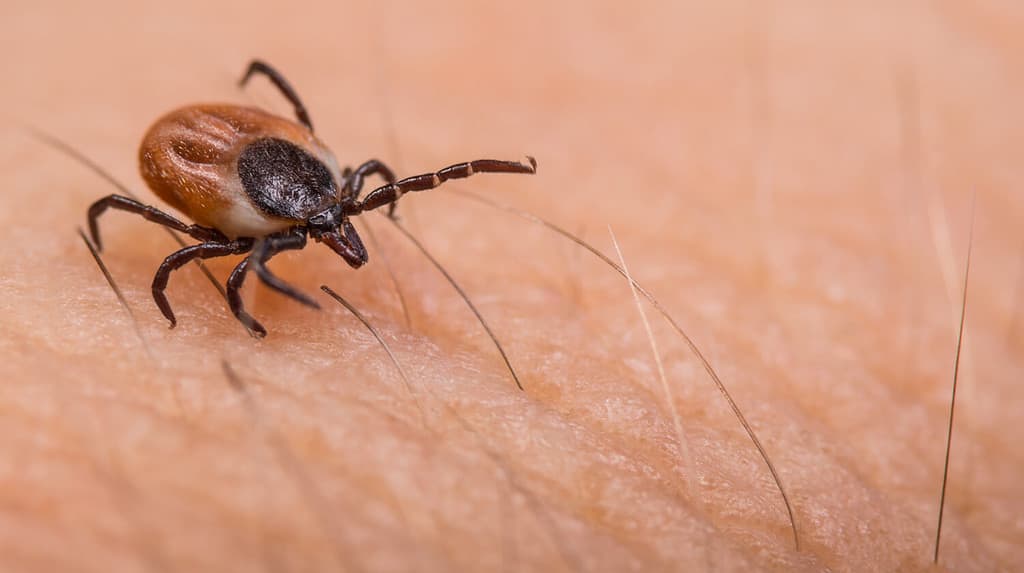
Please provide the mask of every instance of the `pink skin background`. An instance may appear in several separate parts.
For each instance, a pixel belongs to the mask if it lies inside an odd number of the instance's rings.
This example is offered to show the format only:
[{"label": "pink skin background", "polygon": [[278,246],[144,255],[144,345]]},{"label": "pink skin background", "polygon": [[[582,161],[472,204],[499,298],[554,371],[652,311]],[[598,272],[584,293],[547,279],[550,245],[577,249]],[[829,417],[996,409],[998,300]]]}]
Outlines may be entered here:
[{"label": "pink skin background", "polygon": [[[3,88],[0,184],[0,569],[7,571],[391,571],[930,570],[963,270],[973,198],[976,218],[967,323],[940,570],[992,571],[1024,569],[1024,456],[1016,437],[1024,400],[1024,198],[1024,73],[1024,9],[1008,2],[616,2],[400,3],[14,2],[0,6]],[[345,165],[380,157],[404,176],[479,157],[539,159],[537,176],[481,175],[452,186],[536,212],[578,233],[614,257],[610,225],[636,278],[659,298],[714,364],[764,443],[791,496],[803,547],[796,552],[783,505],[764,464],[693,355],[648,307],[668,385],[662,386],[642,321],[625,280],[576,247],[540,228],[442,190],[403,198],[401,219],[463,284],[501,339],[527,390],[517,392],[491,343],[443,278],[382,217],[364,217],[376,236],[369,265],[356,273],[320,244],[274,259],[275,272],[322,301],[322,312],[302,307],[251,282],[244,291],[251,310],[271,331],[261,342],[247,336],[208,281],[192,266],[173,275],[168,292],[180,325],[170,331],[149,297],[151,274],[176,244],[152,224],[119,212],[104,217],[105,260],[123,290],[137,324],[121,309],[76,233],[92,200],[115,191],[92,173],[30,136],[28,124],[70,141],[151,202],[136,172],[137,144],[152,120],[181,104],[216,101],[256,105],[287,115],[290,106],[262,79],[243,92],[234,85],[250,57],[278,65],[304,98],[319,133]],[[323,283],[341,292],[379,328],[409,378],[408,388],[368,331],[317,289]],[[410,321],[404,319],[388,264],[405,295]],[[229,385],[223,363],[229,362],[245,390]],[[234,259],[209,264],[223,281]]]}]

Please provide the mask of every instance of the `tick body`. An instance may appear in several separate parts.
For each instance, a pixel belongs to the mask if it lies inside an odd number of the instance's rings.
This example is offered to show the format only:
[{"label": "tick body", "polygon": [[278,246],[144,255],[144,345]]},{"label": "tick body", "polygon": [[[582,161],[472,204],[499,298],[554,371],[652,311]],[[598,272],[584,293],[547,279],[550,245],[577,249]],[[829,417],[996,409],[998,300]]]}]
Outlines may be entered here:
[{"label": "tick body", "polygon": [[[230,311],[255,335],[264,336],[267,330],[245,311],[239,291],[249,271],[255,272],[265,285],[308,306],[320,308],[316,301],[272,274],[265,264],[281,251],[305,248],[308,236],[328,246],[355,269],[369,261],[367,252],[350,219],[361,213],[386,206],[392,215],[397,201],[404,193],[433,189],[446,181],[485,172],[534,174],[536,164],[494,160],[479,160],[457,164],[434,172],[396,180],[391,170],[378,160],[369,160],[355,169],[341,168],[328,147],[315,136],[307,111],[290,85],[274,68],[254,60],[241,81],[242,85],[256,73],[265,74],[294,106],[297,122],[255,108],[231,105],[194,105],[175,110],[156,121],[145,136],[139,151],[140,170],[144,180],[157,196],[195,222],[189,225],[160,210],[121,195],[111,195],[94,202],[88,212],[90,232],[97,247],[102,249],[97,220],[108,207],[128,211],[191,236],[200,242],[173,253],[159,266],[152,287],[154,300],[173,328],[177,321],[164,293],[171,273],[192,260],[246,254],[225,284]],[[360,197],[365,177],[380,175],[387,183]]]},{"label": "tick body", "polygon": [[157,121],[145,136],[139,152],[140,171],[148,186],[164,201],[200,225],[217,229],[230,238],[263,236],[305,223],[309,217],[337,203],[339,191],[334,182],[342,179],[336,161],[330,151],[305,127],[255,108],[225,105],[198,105],[175,110]]}]

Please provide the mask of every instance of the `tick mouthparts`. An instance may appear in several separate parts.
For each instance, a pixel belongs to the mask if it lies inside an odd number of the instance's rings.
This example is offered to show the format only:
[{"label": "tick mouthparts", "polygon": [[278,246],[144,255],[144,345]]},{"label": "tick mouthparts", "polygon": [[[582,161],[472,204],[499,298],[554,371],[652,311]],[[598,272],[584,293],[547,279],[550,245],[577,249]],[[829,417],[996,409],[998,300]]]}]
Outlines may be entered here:
[{"label": "tick mouthparts", "polygon": [[315,240],[324,244],[337,254],[344,257],[347,250],[343,238],[335,232],[330,232],[328,233],[322,233],[318,235],[312,235]]},{"label": "tick mouthparts", "polygon": [[366,250],[360,245],[353,244],[351,240],[337,232],[325,232],[315,239],[325,244],[345,260],[348,264],[354,268],[358,268],[367,262]]}]

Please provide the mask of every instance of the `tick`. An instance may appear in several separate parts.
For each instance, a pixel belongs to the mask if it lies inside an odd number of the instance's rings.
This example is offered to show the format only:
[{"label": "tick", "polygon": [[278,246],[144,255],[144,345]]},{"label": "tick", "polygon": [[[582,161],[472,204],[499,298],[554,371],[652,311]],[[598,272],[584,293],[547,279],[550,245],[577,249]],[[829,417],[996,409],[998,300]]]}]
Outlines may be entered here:
[{"label": "tick", "polygon": [[[173,328],[177,321],[165,294],[171,272],[194,260],[248,254],[233,270],[226,282],[227,303],[234,316],[256,336],[265,337],[267,330],[246,311],[239,291],[250,270],[272,289],[310,307],[320,308],[316,301],[276,276],[266,267],[269,260],[280,252],[305,248],[308,237],[329,247],[354,269],[368,262],[368,253],[350,219],[365,212],[387,206],[392,217],[398,199],[407,192],[430,190],[449,180],[465,178],[480,172],[535,174],[536,162],[531,156],[525,163],[485,159],[459,163],[434,172],[396,180],[392,170],[378,160],[368,160],[355,169],[340,169],[332,152],[314,134],[311,119],[296,92],[282,75],[264,62],[253,60],[239,83],[244,86],[254,74],[264,74],[294,107],[296,122],[253,107],[225,104],[192,105],[172,111],[152,124],[139,148],[139,167],[146,184],[157,196],[195,222],[189,225],[161,210],[121,195],[111,195],[94,202],[88,210],[89,230],[97,249],[102,249],[97,221],[108,208],[128,211],[201,241],[170,254],[157,269],[152,285],[154,301]],[[387,183],[359,197],[366,177],[378,175]]]}]

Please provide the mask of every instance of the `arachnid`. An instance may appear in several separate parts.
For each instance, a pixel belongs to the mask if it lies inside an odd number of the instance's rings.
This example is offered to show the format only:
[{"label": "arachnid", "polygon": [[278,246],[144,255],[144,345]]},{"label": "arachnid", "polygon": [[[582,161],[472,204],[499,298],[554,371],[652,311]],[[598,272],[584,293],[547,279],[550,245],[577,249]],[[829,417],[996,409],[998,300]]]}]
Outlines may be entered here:
[{"label": "arachnid", "polygon": [[[253,271],[267,286],[308,306],[319,308],[317,302],[274,275],[266,266],[270,258],[283,251],[305,248],[308,236],[327,245],[355,269],[366,263],[369,255],[349,218],[387,205],[391,216],[397,200],[405,193],[436,188],[445,181],[487,172],[535,174],[536,162],[529,156],[528,163],[494,160],[478,160],[456,164],[434,172],[396,180],[391,170],[379,160],[369,160],[355,169],[340,170],[332,153],[314,134],[309,115],[293,88],[276,70],[259,60],[252,61],[240,82],[243,86],[254,73],[264,74],[294,106],[297,123],[256,108],[225,104],[188,106],[175,110],[156,121],[145,136],[139,150],[140,174],[154,193],[195,222],[191,226],[160,210],[121,195],[111,195],[94,202],[88,210],[89,228],[95,247],[102,248],[97,223],[98,217],[110,207],[131,212],[202,241],[170,254],[158,268],[151,288],[156,303],[173,328],[177,322],[164,292],[171,272],[194,260],[249,253],[235,268],[226,282],[227,299],[233,315],[255,334],[263,337],[267,331],[245,311],[239,291],[248,272]],[[387,183],[359,197],[366,176],[380,175]]]}]

